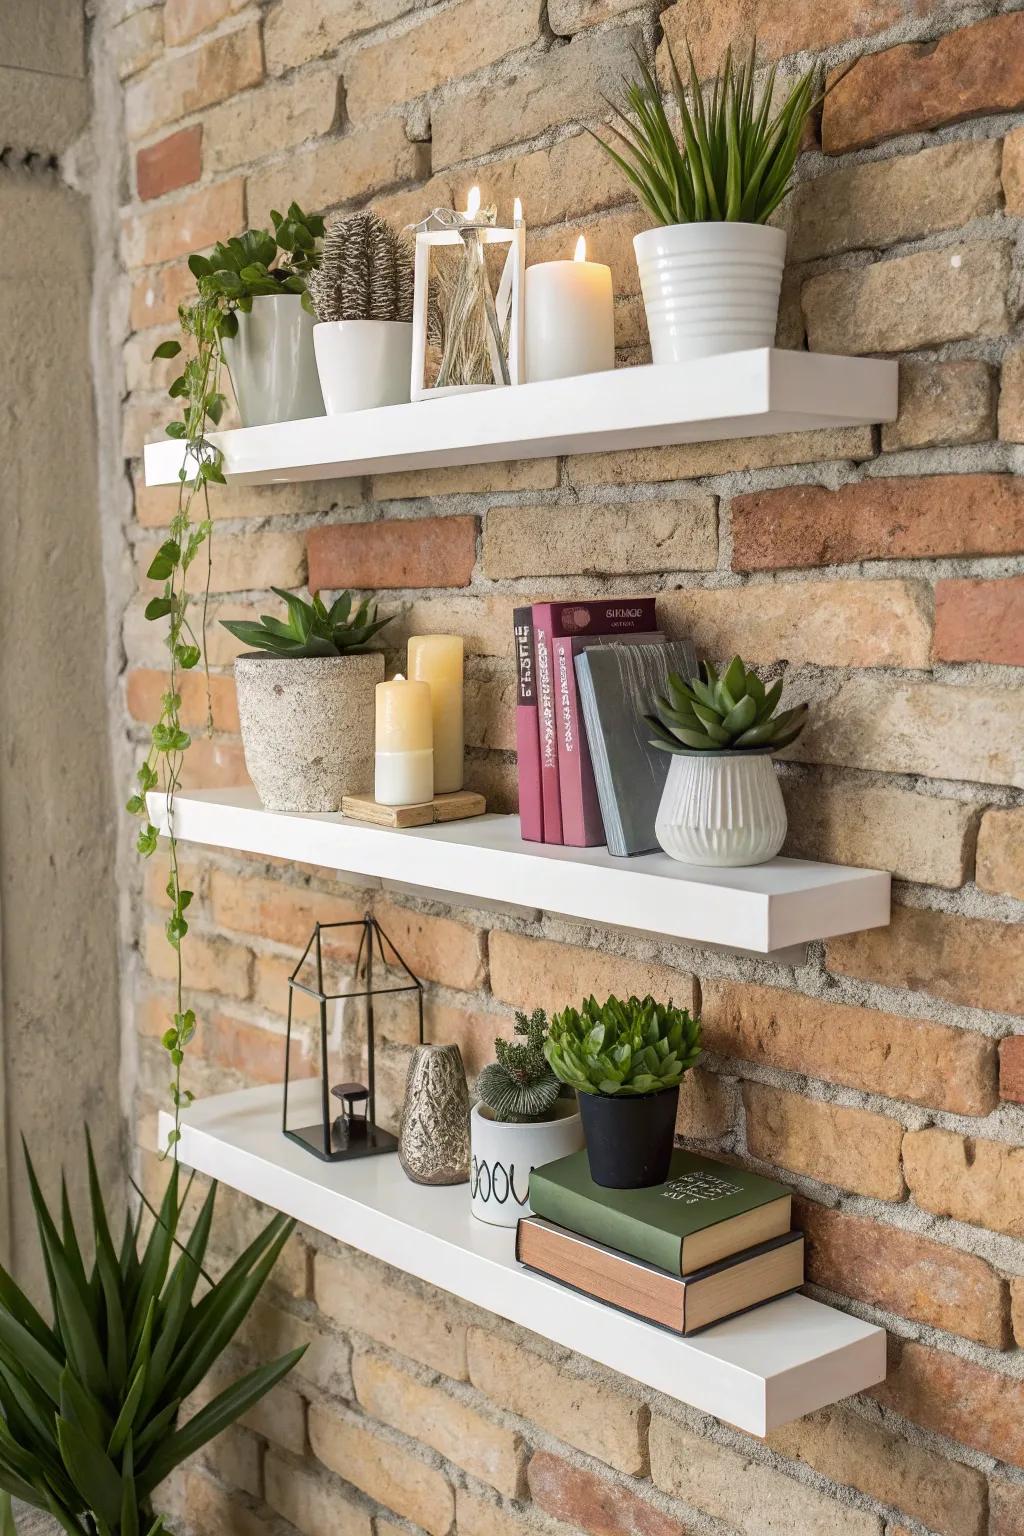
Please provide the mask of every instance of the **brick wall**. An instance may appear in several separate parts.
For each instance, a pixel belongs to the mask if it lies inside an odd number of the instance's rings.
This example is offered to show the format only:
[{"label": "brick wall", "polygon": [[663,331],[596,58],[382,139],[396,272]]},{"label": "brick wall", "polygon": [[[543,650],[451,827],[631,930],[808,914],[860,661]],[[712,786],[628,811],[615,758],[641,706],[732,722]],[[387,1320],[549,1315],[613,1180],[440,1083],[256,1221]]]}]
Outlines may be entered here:
[{"label": "brick wall", "polygon": [[[680,1131],[797,1186],[813,1291],[889,1329],[893,1356],[886,1386],[757,1443],[306,1232],[295,1240],[245,1343],[264,1351],[304,1337],[313,1345],[300,1370],[247,1425],[221,1440],[174,1494],[195,1531],[425,1532],[483,1536],[575,1529],[606,1536],[664,1536],[685,1531],[1017,1536],[1024,1532],[1024,721],[1019,669],[1024,663],[1024,348],[1017,336],[1024,181],[1024,12],[947,0],[840,0],[829,6],[727,0],[627,6],[616,0],[278,0],[266,6],[229,0],[109,1],[100,19],[121,72],[128,169],[121,250],[126,274],[123,447],[136,495],[125,537],[138,573],[171,514],[172,492],[142,487],[138,451],[164,420],[167,365],[147,362],[189,285],[184,256],[294,197],[310,208],[373,205],[402,223],[480,183],[486,200],[524,198],[532,259],[567,254],[580,227],[595,258],[613,263],[620,362],[645,359],[645,331],[629,237],[643,221],[582,125],[599,120],[635,45],[657,58],[688,30],[703,68],[755,23],[765,58],[853,67],[830,97],[799,169],[780,337],[784,345],[902,358],[900,420],[882,427],[265,489],[231,488],[215,496],[213,618],[251,613],[270,585],[381,586],[394,647],[412,630],[454,629],[467,638],[469,777],[500,809],[514,806],[510,607],[539,594],[658,592],[662,622],[720,656],[737,647],[755,664],[785,663],[789,692],[816,707],[784,777],[792,853],[891,869],[896,902],[892,927],[815,946],[798,970],[616,935],[533,914],[488,913],[344,886],[314,869],[187,851],[195,902],[186,976],[202,1021],[188,1070],[198,1093],[279,1078],[286,974],[314,919],[358,915],[370,902],[428,984],[429,1037],[457,1040],[473,1073],[517,1005],[558,1004],[591,990],[703,991],[708,1054],[683,1091]],[[163,875],[151,867],[137,905],[138,1136],[147,1147],[167,1074],[158,1038],[167,1001],[168,953],[160,937]],[[233,784],[243,775],[226,632],[211,628],[215,725],[188,756],[192,783]],[[141,620],[142,591],[125,596],[124,731],[139,739],[160,687],[160,637]],[[410,1014],[396,1007],[381,1019],[382,1081],[393,1118],[412,1032]],[[242,1238],[256,1215],[225,1192],[230,1237]],[[187,691],[184,708],[198,726],[205,704]]]}]

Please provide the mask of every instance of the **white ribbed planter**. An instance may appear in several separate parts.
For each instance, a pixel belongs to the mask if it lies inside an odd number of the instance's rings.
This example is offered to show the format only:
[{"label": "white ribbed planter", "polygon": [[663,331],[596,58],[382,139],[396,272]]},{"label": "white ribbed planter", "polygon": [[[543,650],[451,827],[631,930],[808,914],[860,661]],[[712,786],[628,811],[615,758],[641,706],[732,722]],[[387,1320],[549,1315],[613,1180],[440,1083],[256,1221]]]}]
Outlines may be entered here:
[{"label": "white ribbed planter", "polygon": [[583,1149],[584,1139],[581,1117],[573,1099],[558,1099],[553,1118],[543,1122],[511,1123],[494,1121],[488,1107],[478,1102],[472,1109],[470,1123],[472,1161],[470,1177],[471,1211],[478,1219],[493,1225],[514,1227],[520,1216],[531,1214],[528,1193],[531,1169]]},{"label": "white ribbed planter", "polygon": [[297,293],[254,297],[251,312],[237,311],[238,336],[224,339],[222,346],[243,427],[256,427],[278,422],[306,419],[325,415],[313,346],[314,319],[302,306],[302,296]]},{"label": "white ribbed planter", "polygon": [[655,833],[663,851],[682,863],[719,867],[742,867],[760,864],[774,857],[781,849],[787,830],[787,812],[770,752],[748,752],[673,754],[655,823]]},{"label": "white ribbed planter", "polygon": [[408,322],[369,320],[319,322],[312,331],[317,366],[327,414],[333,415],[410,402],[413,323]]},{"label": "white ribbed planter", "polygon": [[634,236],[634,245],[655,365],[670,364],[732,351],[773,346],[786,248],[786,232],[773,227],[735,222],[704,222],[657,227]]}]

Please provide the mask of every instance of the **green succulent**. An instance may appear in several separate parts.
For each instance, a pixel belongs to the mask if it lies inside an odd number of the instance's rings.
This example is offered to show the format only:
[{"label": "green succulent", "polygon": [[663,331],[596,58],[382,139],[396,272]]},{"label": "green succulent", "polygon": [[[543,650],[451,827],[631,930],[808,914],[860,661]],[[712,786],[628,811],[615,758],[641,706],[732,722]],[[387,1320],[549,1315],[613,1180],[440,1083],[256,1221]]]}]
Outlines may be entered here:
[{"label": "green succulent", "polygon": [[549,1063],[560,1080],[581,1093],[607,1095],[644,1095],[675,1087],[701,1054],[701,1023],[685,1010],[657,1002],[649,995],[641,1000],[632,995],[624,1002],[613,996],[600,1005],[592,995],[579,1010],[570,1007],[553,1016],[544,1050]]},{"label": "green succulent", "polygon": [[739,656],[734,656],[721,677],[710,662],[702,663],[703,677],[695,677],[687,685],[675,672],[667,677],[669,697],[655,699],[656,714],[643,716],[655,733],[649,744],[670,753],[780,749],[795,741],[806,724],[807,703],[775,715],[783,685],[779,678],[767,689],[755,672],[747,668]]},{"label": "green succulent", "polygon": [[234,636],[248,646],[287,658],[328,657],[366,653],[369,649],[367,642],[392,619],[378,619],[376,603],[368,599],[363,600],[353,609],[352,592],[344,591],[328,609],[316,593],[309,604],[296,595],[280,589],[271,588],[287,605],[288,622],[264,614],[259,621],[221,621],[222,625]]},{"label": "green succulent", "polygon": [[517,1012],[515,1034],[524,1039],[511,1042],[499,1037],[494,1041],[497,1060],[483,1068],[477,1080],[477,1091],[482,1102],[490,1108],[496,1121],[517,1123],[545,1120],[561,1093],[561,1084],[549,1065],[544,1053],[548,1019],[543,1009],[535,1009],[530,1018],[523,1012]]}]

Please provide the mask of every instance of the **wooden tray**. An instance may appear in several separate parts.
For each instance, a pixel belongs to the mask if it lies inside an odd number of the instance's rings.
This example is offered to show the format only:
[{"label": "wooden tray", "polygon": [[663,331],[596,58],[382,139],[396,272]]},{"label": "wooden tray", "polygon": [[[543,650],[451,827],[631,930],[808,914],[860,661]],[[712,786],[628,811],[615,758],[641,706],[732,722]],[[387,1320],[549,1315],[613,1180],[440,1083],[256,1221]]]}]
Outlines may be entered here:
[{"label": "wooden tray", "polygon": [[378,803],[370,793],[343,797],[342,813],[353,819],[381,826],[404,828],[447,822],[479,816],[486,811],[486,799],[478,793],[464,790],[457,792],[435,795],[431,801],[407,806],[389,806]]}]

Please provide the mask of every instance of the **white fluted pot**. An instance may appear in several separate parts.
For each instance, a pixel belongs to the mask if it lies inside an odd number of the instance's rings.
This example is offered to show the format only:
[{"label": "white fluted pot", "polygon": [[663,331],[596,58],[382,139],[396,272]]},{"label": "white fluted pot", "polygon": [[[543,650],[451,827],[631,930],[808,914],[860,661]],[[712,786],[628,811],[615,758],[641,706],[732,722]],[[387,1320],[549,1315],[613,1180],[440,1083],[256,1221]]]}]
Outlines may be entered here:
[{"label": "white fluted pot", "polygon": [[656,227],[633,237],[654,363],[669,364],[732,351],[774,346],[786,245],[785,231],[769,226],[736,222],[706,222]]},{"label": "white fluted pot", "polygon": [[787,830],[786,810],[771,753],[763,751],[673,753],[654,828],[659,844],[670,857],[684,863],[718,867],[744,867],[763,863],[780,852]]},{"label": "white fluted pot", "polygon": [[314,319],[302,306],[302,295],[294,294],[255,296],[250,312],[237,311],[238,331],[236,337],[224,339],[222,346],[243,427],[249,427],[322,416],[324,408],[313,345]]}]

